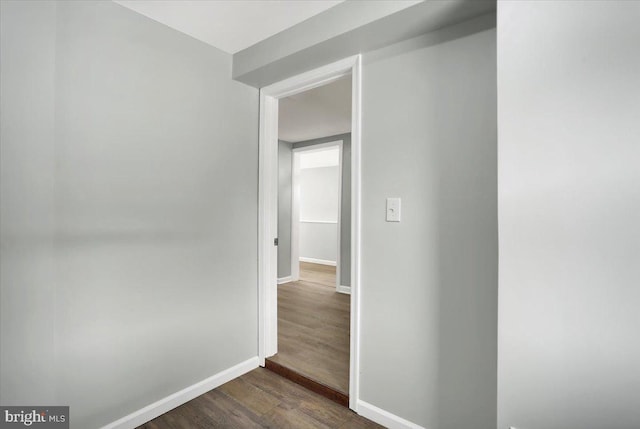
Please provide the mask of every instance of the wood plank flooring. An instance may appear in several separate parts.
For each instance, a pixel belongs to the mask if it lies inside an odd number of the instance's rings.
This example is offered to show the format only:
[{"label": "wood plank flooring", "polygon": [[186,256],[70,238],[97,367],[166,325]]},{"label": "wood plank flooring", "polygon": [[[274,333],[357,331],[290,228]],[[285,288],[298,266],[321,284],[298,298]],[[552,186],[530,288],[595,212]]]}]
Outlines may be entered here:
[{"label": "wood plank flooring", "polygon": [[283,429],[327,428],[342,429],[371,429],[383,427],[356,414],[350,410],[293,383],[264,368],[258,368],[178,407],[139,427],[138,429],[198,429],[213,428],[236,429],[266,428]]},{"label": "wood plank flooring", "polygon": [[350,312],[350,296],[335,292],[336,267],[302,262],[300,266],[300,281],[278,285],[278,353],[270,360],[345,394],[349,392]]},{"label": "wood plank flooring", "polygon": [[289,368],[287,368],[269,359],[265,359],[265,368],[299,385],[339,404],[345,407],[349,407],[349,396],[335,389],[313,380]]}]

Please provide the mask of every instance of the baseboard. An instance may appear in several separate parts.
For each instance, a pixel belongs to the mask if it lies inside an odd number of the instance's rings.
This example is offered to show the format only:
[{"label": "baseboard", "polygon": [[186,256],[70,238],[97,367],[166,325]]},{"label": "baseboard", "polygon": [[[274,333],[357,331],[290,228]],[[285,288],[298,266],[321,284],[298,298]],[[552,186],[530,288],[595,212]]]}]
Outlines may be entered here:
[{"label": "baseboard", "polygon": [[336,289],[337,292],[345,294],[351,294],[351,288],[350,286],[339,285]]},{"label": "baseboard", "polygon": [[362,416],[390,429],[425,429],[425,428],[377,407],[359,399],[357,405],[357,413]]},{"label": "baseboard", "polygon": [[318,264],[332,266],[336,266],[336,261],[333,261],[320,259],[305,257],[299,257],[300,262],[305,262]]},{"label": "baseboard", "polygon": [[254,357],[221,372],[155,402],[118,420],[106,425],[101,429],[133,429],[189,401],[201,395],[258,367],[259,357]]},{"label": "baseboard", "polygon": [[292,276],[286,276],[288,277],[278,278],[277,280],[277,284],[282,284],[292,282],[293,280]]}]

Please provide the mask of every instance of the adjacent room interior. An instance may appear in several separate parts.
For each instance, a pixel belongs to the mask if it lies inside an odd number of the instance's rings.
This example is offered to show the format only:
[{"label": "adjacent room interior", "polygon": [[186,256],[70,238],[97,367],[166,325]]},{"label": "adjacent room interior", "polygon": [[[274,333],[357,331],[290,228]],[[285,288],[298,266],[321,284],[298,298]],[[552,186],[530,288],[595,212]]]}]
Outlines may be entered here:
[{"label": "adjacent room interior", "polygon": [[278,183],[278,272],[277,302],[278,322],[278,353],[267,360],[267,367],[275,368],[286,375],[293,371],[300,380],[307,379],[326,388],[332,396],[342,398],[342,404],[347,405],[349,388],[350,313],[351,175],[351,76],[349,75],[331,83],[279,100]]}]

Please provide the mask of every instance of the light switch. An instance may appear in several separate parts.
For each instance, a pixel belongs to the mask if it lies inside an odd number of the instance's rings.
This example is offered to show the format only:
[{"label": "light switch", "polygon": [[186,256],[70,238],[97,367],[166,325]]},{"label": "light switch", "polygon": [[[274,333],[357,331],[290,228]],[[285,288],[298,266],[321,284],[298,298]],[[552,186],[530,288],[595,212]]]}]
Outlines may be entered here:
[{"label": "light switch", "polygon": [[401,198],[386,198],[386,222],[400,222],[401,218]]}]

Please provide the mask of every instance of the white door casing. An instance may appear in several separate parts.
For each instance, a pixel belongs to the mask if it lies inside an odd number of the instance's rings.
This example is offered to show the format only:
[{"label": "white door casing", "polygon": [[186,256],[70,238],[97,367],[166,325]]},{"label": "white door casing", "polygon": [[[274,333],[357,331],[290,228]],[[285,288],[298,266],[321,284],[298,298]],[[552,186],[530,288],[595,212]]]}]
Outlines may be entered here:
[{"label": "white door casing", "polygon": [[352,82],[351,195],[351,303],[349,407],[355,411],[359,395],[360,293],[361,158],[361,55],[356,55],[262,88],[260,92],[259,174],[259,190],[258,263],[259,267],[258,280],[259,317],[258,330],[259,343],[258,350],[260,365],[265,366],[265,359],[277,353],[277,247],[273,244],[277,235],[278,151],[278,99],[302,92],[327,84],[351,74]]}]

